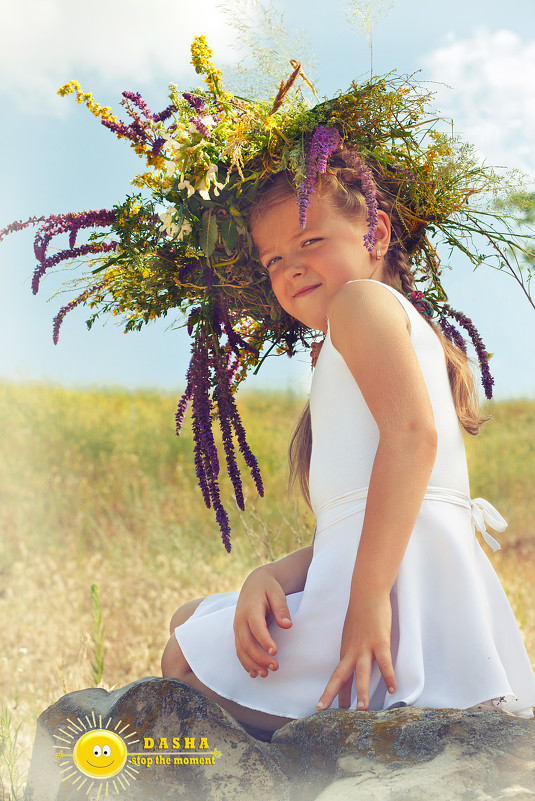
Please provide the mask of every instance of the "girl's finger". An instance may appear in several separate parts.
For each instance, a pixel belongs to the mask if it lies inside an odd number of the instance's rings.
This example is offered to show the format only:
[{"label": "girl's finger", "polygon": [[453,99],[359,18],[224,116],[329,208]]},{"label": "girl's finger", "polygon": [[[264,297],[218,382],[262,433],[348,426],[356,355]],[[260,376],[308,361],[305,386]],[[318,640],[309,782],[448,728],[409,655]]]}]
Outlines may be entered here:
[{"label": "girl's finger", "polygon": [[371,652],[364,652],[359,655],[355,668],[357,697],[357,709],[366,710],[369,704],[369,692],[372,668],[372,656]]},{"label": "girl's finger", "polygon": [[257,674],[260,667],[260,665],[256,664],[249,654],[247,648],[243,645],[244,637],[243,630],[237,629],[235,631],[235,646],[237,658],[247,672]]},{"label": "girl's finger", "polygon": [[334,670],[316,706],[318,710],[324,709],[330,706],[335,697],[338,695],[341,688],[345,681],[353,678],[354,671],[353,667],[350,663],[341,661]]},{"label": "girl's finger", "polygon": [[267,595],[271,611],[278,625],[284,628],[289,628],[292,624],[290,613],[287,604],[285,595],[281,587],[279,591],[272,589],[270,590]]},{"label": "girl's finger", "polygon": [[263,649],[264,651],[268,653],[267,659],[271,659],[270,655],[274,655],[277,650],[276,644],[270,635],[264,614],[262,614],[257,617],[251,618],[249,622],[249,628],[253,636]]},{"label": "girl's finger", "polygon": [[375,659],[382,675],[386,686],[389,692],[395,692],[397,688],[397,684],[395,674],[393,667],[390,648],[387,646],[381,650],[378,649],[375,654]]},{"label": "girl's finger", "polygon": [[247,671],[254,670],[264,677],[268,675],[268,668],[272,670],[278,669],[278,663],[276,659],[267,653],[261,648],[256,639],[248,628],[238,629],[236,636],[236,650],[238,658]]},{"label": "girl's finger", "polygon": [[351,690],[353,685],[354,679],[353,673],[350,678],[344,682],[338,694],[338,704],[339,708],[343,709],[347,709],[350,707],[351,697]]}]

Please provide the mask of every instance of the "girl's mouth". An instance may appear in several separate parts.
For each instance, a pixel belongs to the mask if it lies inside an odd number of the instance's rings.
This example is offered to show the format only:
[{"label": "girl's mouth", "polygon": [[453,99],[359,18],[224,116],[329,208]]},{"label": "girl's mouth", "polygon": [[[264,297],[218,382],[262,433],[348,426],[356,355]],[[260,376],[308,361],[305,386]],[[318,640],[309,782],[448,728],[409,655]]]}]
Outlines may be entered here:
[{"label": "girl's mouth", "polygon": [[307,287],[305,287],[301,289],[296,293],[295,292],[294,298],[301,297],[308,294],[321,285],[319,284],[315,284],[317,285],[311,285]]}]

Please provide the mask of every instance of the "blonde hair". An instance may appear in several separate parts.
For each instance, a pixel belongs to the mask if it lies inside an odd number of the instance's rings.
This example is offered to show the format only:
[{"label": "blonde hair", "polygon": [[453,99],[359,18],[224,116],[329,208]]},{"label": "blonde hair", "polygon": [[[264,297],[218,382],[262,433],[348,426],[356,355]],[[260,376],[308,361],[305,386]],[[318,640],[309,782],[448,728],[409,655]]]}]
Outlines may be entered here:
[{"label": "blonde hair", "polygon": [[[471,435],[476,435],[484,422],[491,418],[482,416],[470,361],[465,353],[448,339],[437,325],[424,317],[438,337],[444,351],[453,400],[460,425]],[[319,175],[316,184],[317,197],[327,196],[339,213],[349,219],[365,219],[368,213],[359,178],[355,170],[344,165],[340,167],[332,167],[329,172]],[[414,286],[414,281],[408,254],[403,241],[403,227],[397,215],[394,202],[380,188],[376,187],[378,205],[389,217],[391,224],[391,240],[384,258],[385,282],[409,298]],[[298,421],[289,446],[290,488],[297,482],[306,501],[310,504],[308,478],[312,444],[312,436],[309,404],[308,401]],[[290,174],[282,172],[277,174],[264,185],[249,213],[249,228],[253,227],[255,223],[267,209],[287,199],[289,195],[296,195]]]}]

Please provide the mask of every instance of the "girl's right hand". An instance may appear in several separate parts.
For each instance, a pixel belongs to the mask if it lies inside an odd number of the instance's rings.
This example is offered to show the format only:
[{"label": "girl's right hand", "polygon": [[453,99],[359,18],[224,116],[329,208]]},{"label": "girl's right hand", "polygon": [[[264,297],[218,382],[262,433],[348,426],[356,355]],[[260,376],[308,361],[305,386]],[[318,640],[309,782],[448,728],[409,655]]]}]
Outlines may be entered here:
[{"label": "girl's right hand", "polygon": [[245,581],[238,599],[234,620],[236,652],[240,662],[253,678],[259,676],[266,677],[269,670],[278,670],[278,662],[274,657],[277,652],[277,647],[269,632],[266,620],[268,615],[272,614],[280,628],[289,629],[292,625],[285,594],[279,582],[263,566],[254,570]]}]

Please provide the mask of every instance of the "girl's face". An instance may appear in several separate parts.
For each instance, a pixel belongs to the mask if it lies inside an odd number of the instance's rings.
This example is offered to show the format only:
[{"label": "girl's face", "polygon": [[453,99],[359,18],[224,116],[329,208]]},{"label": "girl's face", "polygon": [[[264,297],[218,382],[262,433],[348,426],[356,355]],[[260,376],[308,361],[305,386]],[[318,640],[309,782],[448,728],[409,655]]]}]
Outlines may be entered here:
[{"label": "girl's face", "polygon": [[[342,215],[326,196],[312,195],[308,211],[306,227],[302,229],[299,224],[299,208],[294,196],[268,208],[252,228],[252,235],[259,252],[261,262],[268,272],[277,300],[285,311],[310,328],[327,331],[327,311],[330,299],[341,286],[352,280],[365,278],[383,281],[383,261],[367,250],[364,244],[364,236],[369,228],[366,221],[353,221]],[[389,220],[383,212],[379,212],[379,223],[376,234],[376,244],[385,254],[387,242],[381,243],[389,234]]]}]

